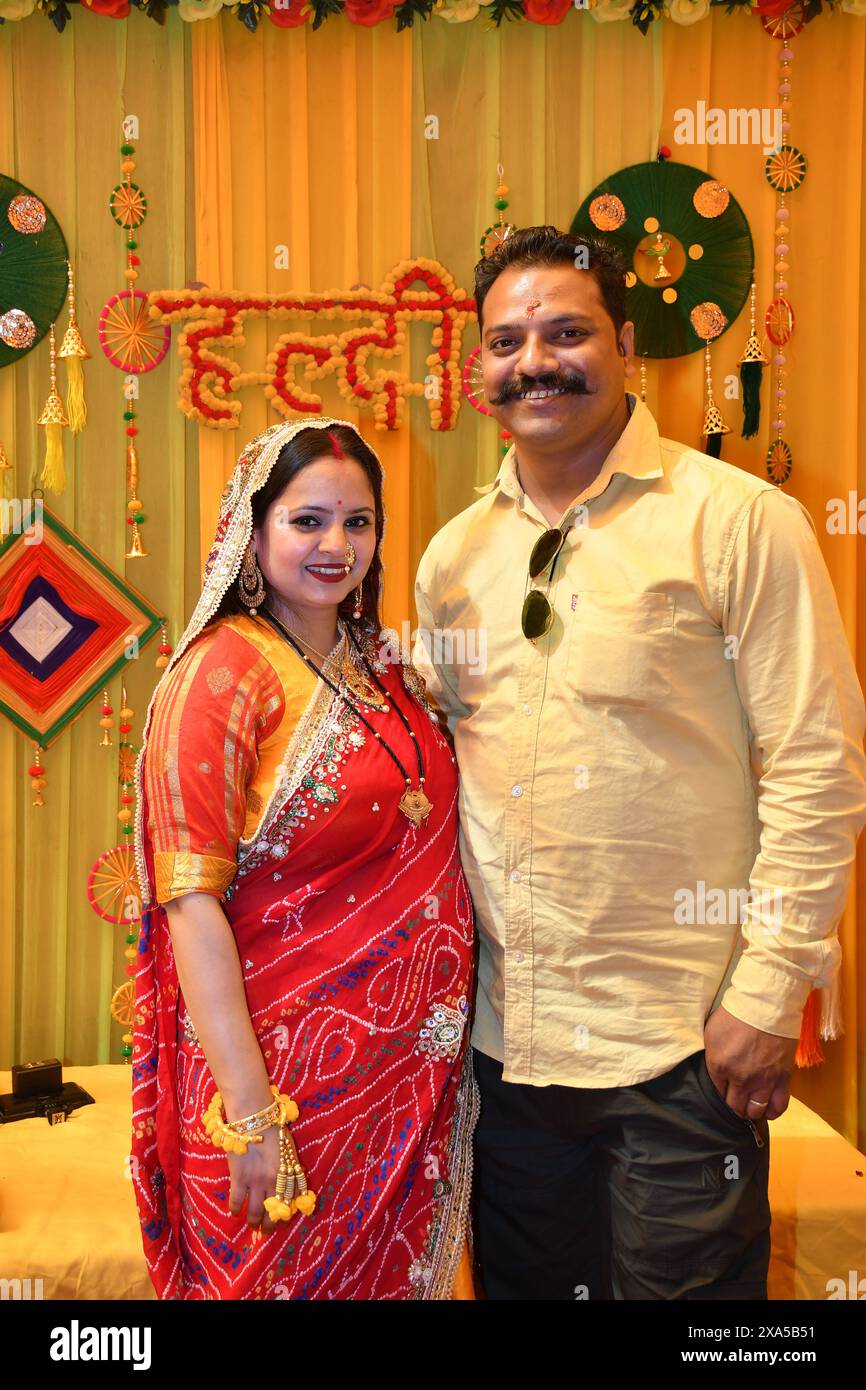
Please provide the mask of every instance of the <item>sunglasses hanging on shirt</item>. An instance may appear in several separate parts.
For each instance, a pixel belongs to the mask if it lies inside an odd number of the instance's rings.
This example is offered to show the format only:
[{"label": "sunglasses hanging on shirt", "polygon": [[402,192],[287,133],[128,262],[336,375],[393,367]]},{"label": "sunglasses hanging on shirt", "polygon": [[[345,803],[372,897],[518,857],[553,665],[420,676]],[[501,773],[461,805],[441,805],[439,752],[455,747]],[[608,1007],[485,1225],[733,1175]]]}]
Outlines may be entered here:
[{"label": "sunglasses hanging on shirt", "polygon": [[566,538],[567,530],[556,526],[544,532],[538,539],[533,547],[529,562],[529,579],[534,582],[550,567],[546,593],[531,587],[524,600],[521,619],[522,633],[531,641],[537,640],[548,632],[553,622],[553,611],[548,597],[557,560]]}]

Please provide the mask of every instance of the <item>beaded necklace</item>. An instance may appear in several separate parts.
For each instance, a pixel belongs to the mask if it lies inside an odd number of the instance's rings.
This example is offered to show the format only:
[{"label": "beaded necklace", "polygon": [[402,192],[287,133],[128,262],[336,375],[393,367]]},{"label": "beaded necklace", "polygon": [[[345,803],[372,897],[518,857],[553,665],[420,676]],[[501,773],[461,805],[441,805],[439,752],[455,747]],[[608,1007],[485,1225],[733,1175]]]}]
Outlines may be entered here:
[{"label": "beaded necklace", "polygon": [[261,612],[271,624],[279,629],[299,656],[353,713],[381,745],[398,768],[405,781],[406,786],[398,804],[402,813],[418,828],[423,824],[433,807],[425,792],[425,769],[417,736],[393,695],[389,695],[368,663],[353,634],[349,630],[349,637],[367,673],[386,701],[380,708],[387,712],[390,707],[387,702],[389,698],[394,709],[410,737],[415,751],[418,766],[419,786],[413,789],[411,779],[403,763],[385,739],[338,687],[334,684],[303,650],[290,631],[273,612],[265,608]]}]

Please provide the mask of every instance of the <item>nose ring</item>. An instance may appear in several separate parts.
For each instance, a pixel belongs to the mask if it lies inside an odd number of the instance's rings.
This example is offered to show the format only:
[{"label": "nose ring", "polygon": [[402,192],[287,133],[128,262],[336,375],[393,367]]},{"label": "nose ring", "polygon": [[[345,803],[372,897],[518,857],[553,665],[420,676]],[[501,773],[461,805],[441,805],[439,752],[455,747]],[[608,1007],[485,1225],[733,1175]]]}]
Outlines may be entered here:
[{"label": "nose ring", "polygon": [[352,543],[348,542],[346,547],[345,558],[345,571],[348,576],[356,561],[356,553]]}]

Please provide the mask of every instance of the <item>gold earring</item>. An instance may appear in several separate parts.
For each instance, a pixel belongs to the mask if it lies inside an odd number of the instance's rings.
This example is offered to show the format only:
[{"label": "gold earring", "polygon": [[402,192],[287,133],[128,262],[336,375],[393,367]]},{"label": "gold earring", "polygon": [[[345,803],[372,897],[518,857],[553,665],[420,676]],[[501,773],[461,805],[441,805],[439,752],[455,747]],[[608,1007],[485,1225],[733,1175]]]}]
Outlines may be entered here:
[{"label": "gold earring", "polygon": [[359,585],[355,593],[355,604],[352,616],[356,620],[361,619],[363,608],[363,594],[362,587]]},{"label": "gold earring", "polygon": [[263,604],[265,597],[265,592],[262,573],[259,568],[251,543],[245,552],[244,559],[238,583],[238,597],[254,616],[259,606]]}]

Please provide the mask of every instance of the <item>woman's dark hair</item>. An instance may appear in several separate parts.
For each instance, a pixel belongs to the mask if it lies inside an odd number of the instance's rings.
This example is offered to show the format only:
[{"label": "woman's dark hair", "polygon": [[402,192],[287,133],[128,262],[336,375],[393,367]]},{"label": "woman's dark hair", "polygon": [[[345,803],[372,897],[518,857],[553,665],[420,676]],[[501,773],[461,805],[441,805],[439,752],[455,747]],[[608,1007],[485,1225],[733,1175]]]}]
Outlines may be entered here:
[{"label": "woman's dark hair", "polygon": [[626,265],[621,253],[608,242],[593,236],[575,236],[549,225],[517,229],[475,266],[475,297],[480,331],[483,331],[483,304],[491,286],[503,271],[512,267],[547,266],[568,264],[589,274],[597,281],[603,302],[618,336],[626,320],[625,289]]},{"label": "woman's dark hair", "polygon": [[[381,467],[375,455],[360,435],[351,427],[335,426],[329,429],[313,427],[301,430],[282,448],[266,482],[252,497],[253,526],[262,527],[270,507],[303,469],[329,455],[350,458],[360,465],[368,479],[374,500],[376,548],[370,567],[362,583],[363,602],[361,619],[353,620],[354,592],[350,593],[338,607],[339,616],[357,629],[371,627],[378,634],[381,624],[379,609],[382,575],[382,566],[379,550],[384,528],[384,514]],[[212,620],[228,615],[249,614],[250,610],[240,601],[236,580],[223,596]]]}]

